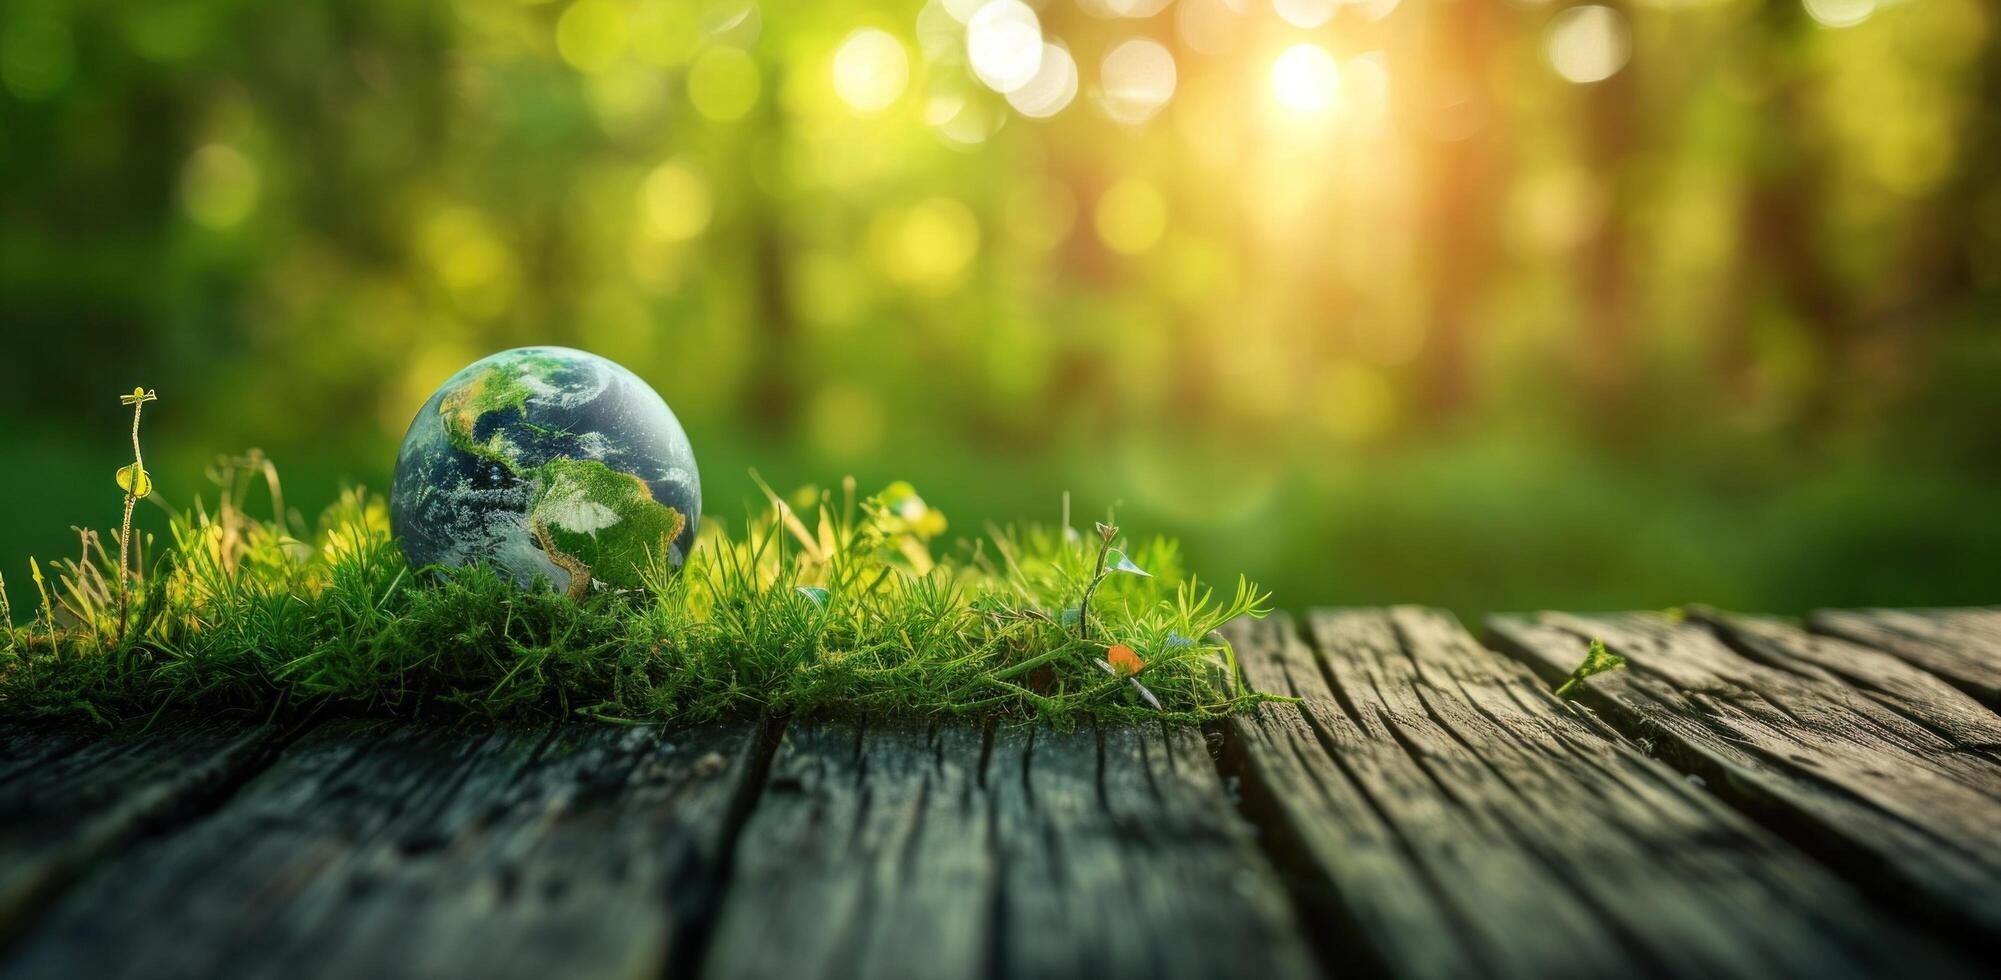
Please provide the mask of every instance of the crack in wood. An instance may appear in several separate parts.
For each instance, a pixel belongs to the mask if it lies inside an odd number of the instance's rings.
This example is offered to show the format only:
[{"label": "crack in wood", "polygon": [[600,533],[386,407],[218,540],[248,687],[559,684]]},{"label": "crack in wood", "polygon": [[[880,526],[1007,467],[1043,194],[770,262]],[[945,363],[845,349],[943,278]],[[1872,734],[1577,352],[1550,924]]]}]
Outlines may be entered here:
[{"label": "crack in wood", "polygon": [[109,735],[101,730],[11,726],[0,733],[0,756],[8,763],[0,773],[0,956],[41,920],[53,903],[91,869],[148,836],[166,835],[224,805],[243,784],[269,765],[287,743],[301,734],[304,726],[244,725],[212,720],[173,719],[160,726]]},{"label": "crack in wood", "polygon": [[[1629,670],[1594,678],[1584,699],[1623,731],[1656,736],[1675,748],[1667,757],[1676,767],[1702,776],[1712,791],[1885,900],[1882,909],[1965,944],[2001,927],[2001,768],[1985,757],[1947,751],[1953,744],[1938,730],[1954,722],[1977,725],[1979,706],[1963,699],[1887,706],[1881,698],[1865,696],[1839,675],[1889,670],[1883,663],[1837,665],[1834,659],[1851,650],[1824,644],[1810,648],[1780,624],[1732,620],[1719,628],[1708,614],[1686,623],[1644,613],[1586,618],[1548,613],[1535,618],[1501,617],[1488,622],[1498,645],[1549,678],[1580,654],[1585,641],[1596,636],[1629,659]],[[1723,683],[1755,694],[1739,699],[1692,698],[1687,692]],[[1756,658],[1725,644],[1719,633],[1756,646]],[[1910,674],[1882,675],[1884,682],[1917,683]]]}]

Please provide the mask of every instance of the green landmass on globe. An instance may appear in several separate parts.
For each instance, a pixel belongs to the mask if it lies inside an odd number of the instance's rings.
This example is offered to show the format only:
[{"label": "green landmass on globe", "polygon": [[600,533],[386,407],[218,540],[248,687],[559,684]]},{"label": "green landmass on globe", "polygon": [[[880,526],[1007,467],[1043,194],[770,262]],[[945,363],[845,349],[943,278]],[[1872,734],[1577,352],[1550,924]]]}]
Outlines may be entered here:
[{"label": "green landmass on globe", "polygon": [[491,563],[525,587],[540,579],[578,596],[594,582],[618,588],[638,588],[653,556],[663,554],[674,567],[684,562],[699,515],[699,477],[689,440],[669,407],[648,384],[614,362],[585,352],[555,346],[508,350],[477,361],[450,378],[416,414],[399,452],[391,498],[392,524],[407,556],[415,565]]}]

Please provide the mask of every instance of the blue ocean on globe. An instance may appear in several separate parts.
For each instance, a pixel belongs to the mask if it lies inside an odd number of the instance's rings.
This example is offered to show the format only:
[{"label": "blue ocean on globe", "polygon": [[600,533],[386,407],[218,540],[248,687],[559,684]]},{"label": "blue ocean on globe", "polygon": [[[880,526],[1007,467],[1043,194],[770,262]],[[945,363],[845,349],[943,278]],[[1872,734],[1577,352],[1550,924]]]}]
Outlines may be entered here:
[{"label": "blue ocean on globe", "polygon": [[393,531],[413,566],[488,563],[525,588],[540,579],[577,596],[594,582],[616,588],[639,588],[651,556],[663,554],[678,567],[692,546],[700,505],[699,477],[691,445],[670,407],[646,382],[613,361],[583,351],[558,347],[527,347],[495,353],[458,371],[431,396],[414,418],[399,451],[390,499]]}]

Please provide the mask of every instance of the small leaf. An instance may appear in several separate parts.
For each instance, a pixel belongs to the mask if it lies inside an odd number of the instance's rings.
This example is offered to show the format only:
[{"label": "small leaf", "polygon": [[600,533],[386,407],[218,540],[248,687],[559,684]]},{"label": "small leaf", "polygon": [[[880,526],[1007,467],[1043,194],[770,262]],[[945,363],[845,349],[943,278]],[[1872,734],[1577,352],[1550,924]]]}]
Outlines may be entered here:
[{"label": "small leaf", "polygon": [[1625,658],[1608,650],[1600,639],[1594,638],[1583,661],[1553,693],[1557,698],[1568,698],[1574,695],[1586,679],[1597,673],[1624,668],[1626,664]]},{"label": "small leaf", "polygon": [[825,588],[816,586],[801,586],[794,588],[796,592],[804,596],[816,606],[824,607],[830,596],[829,590]]},{"label": "small leaf", "polygon": [[1121,572],[1138,575],[1144,577],[1151,577],[1150,573],[1133,562],[1121,552],[1114,550],[1109,553],[1117,560],[1109,564],[1108,571]]},{"label": "small leaf", "polygon": [[150,476],[139,464],[133,463],[120,468],[116,474],[116,481],[118,486],[134,497],[143,498],[151,494],[152,486]]}]

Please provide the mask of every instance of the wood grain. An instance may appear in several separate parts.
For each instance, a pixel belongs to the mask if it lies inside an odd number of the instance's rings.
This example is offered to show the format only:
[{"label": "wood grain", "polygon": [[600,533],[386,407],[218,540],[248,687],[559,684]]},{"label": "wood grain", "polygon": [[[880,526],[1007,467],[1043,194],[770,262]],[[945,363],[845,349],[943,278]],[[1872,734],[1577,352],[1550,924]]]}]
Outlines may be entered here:
[{"label": "wood grain", "polygon": [[677,935],[699,924],[718,889],[732,833],[759,758],[757,732],[745,724],[671,734],[593,724],[469,735],[429,727],[341,722],[310,731],[214,814],[108,863],[66,895],[0,968],[7,977],[432,976],[657,976],[673,959]]},{"label": "wood grain", "polygon": [[1896,655],[1837,637],[1810,633],[1783,620],[1700,609],[1694,613],[1695,618],[1711,627],[1733,649],[1751,659],[1796,674],[1841,682],[1944,738],[1953,752],[1978,754],[2001,761],[2001,716],[1934,674]]},{"label": "wood grain", "polygon": [[1229,801],[1198,731],[1149,727],[1066,733],[1005,727],[983,741],[980,729],[834,722],[794,723],[773,761],[769,789],[742,835],[735,877],[703,973],[713,977],[809,976],[1192,977],[1227,975],[1299,977],[1313,974],[1311,954],[1276,880]]},{"label": "wood grain", "polygon": [[267,762],[284,735],[273,726],[182,719],[134,731],[110,734],[100,729],[11,726],[0,730],[0,940],[28,927],[43,906],[93,863],[147,831],[162,831],[211,805]]},{"label": "wood grain", "polygon": [[1732,649],[1711,625],[1649,613],[1583,617],[1547,612],[1532,618],[1501,617],[1488,621],[1497,642],[1550,678],[1569,670],[1593,636],[1628,658],[1629,669],[1592,678],[1582,700],[1632,736],[1655,743],[1678,766],[1703,775],[1716,790],[1879,894],[1976,943],[2001,934],[2001,764],[1953,736],[1935,697],[1926,708],[1914,699],[1898,706],[1849,684],[1842,675],[1863,676],[1881,666],[1852,665],[1840,674],[1812,661],[1837,652],[1794,644],[1790,652],[1767,631],[1743,630],[1770,659],[1763,663]]},{"label": "wood grain", "polygon": [[[1817,613],[1807,625],[1698,608],[1688,617],[1543,615],[1492,619],[1493,654],[1441,612],[1408,609],[1328,611],[1231,627],[1249,682],[1297,698],[1201,729],[1140,725],[1077,729],[813,718],[663,731],[586,723],[480,731],[344,718],[297,731],[250,724],[168,719],[139,734],[0,726],[0,979],[55,977],[981,977],[1533,977],[1960,976],[2001,934],[2001,716],[1983,703],[2001,636],[1999,611]],[[1546,688],[1576,665],[1597,636],[1632,665],[1589,680],[1578,702],[1556,701]]]},{"label": "wood grain", "polygon": [[1856,892],[1809,858],[1701,791],[1592,718],[1555,701],[1527,671],[1481,648],[1445,614],[1420,610],[1318,612],[1307,624],[1320,660],[1279,619],[1241,631],[1240,654],[1254,684],[1304,698],[1301,709],[1273,706],[1235,725],[1247,779],[1321,878],[1338,923],[1353,923],[1394,976],[1595,976],[1630,971],[1636,963],[1671,976],[1873,975],[1921,961],[1944,973],[1965,969],[1948,951],[1875,913]]},{"label": "wood grain", "polygon": [[1807,625],[1812,631],[1853,641],[1892,654],[1932,673],[1993,708],[2001,708],[2001,607],[1934,610],[1895,610],[1879,609],[1848,611],[1820,610],[1808,616]]}]

